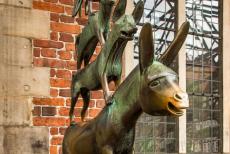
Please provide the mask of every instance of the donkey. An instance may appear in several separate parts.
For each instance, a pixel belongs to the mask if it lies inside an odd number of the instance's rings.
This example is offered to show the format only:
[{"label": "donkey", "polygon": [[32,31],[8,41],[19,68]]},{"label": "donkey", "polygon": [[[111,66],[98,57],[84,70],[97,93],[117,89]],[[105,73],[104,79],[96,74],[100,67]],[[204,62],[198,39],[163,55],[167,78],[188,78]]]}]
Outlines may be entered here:
[{"label": "donkey", "polygon": [[105,45],[102,49],[96,60],[82,69],[77,72],[72,78],[71,95],[71,106],[69,114],[70,116],[70,120],[72,123],[74,108],[80,93],[82,95],[84,104],[81,113],[82,121],[84,118],[84,116],[89,104],[90,98],[90,90],[98,90],[102,88],[104,92],[105,99],[108,100],[109,98],[109,92],[108,83],[114,80],[116,87],[120,84],[122,69],[121,63],[124,50],[126,45],[128,41],[133,39],[133,36],[137,30],[136,24],[141,18],[144,9],[144,3],[140,2],[136,7],[131,15],[124,15],[116,21],[108,38]]},{"label": "donkey", "polygon": [[[133,151],[133,146],[135,135],[135,127],[138,117],[144,112],[151,115],[164,116],[179,116],[183,115],[183,109],[188,108],[188,97],[187,93],[182,91],[178,85],[178,77],[176,73],[166,66],[159,62],[154,60],[154,51],[152,35],[152,29],[151,24],[147,23],[143,27],[140,34],[139,43],[139,47],[140,55],[139,59],[140,63],[130,74],[118,88],[114,93],[111,104],[107,104],[96,118],[82,125],[76,124],[68,127],[65,133],[63,144],[63,154],[76,154],[74,153],[83,154],[131,154]],[[182,45],[188,32],[189,23],[185,22],[176,37],[168,49],[160,61],[170,63],[175,57]]]},{"label": "donkey", "polygon": [[[95,13],[89,15],[88,23],[84,28],[81,34],[79,34],[76,38],[76,42],[75,44],[77,52],[77,69],[80,69],[83,61],[84,59],[84,64],[85,66],[89,63],[90,59],[93,54],[96,47],[99,41],[102,46],[104,46],[109,30],[110,26],[110,19],[112,11],[112,8],[115,2],[115,0],[100,0],[99,11]],[[113,18],[117,19],[119,18],[125,13],[126,3],[122,2],[123,3],[118,3],[115,8],[114,13],[114,17]],[[76,15],[80,8],[81,3],[76,3],[76,4],[73,10],[72,16],[76,16]]]}]

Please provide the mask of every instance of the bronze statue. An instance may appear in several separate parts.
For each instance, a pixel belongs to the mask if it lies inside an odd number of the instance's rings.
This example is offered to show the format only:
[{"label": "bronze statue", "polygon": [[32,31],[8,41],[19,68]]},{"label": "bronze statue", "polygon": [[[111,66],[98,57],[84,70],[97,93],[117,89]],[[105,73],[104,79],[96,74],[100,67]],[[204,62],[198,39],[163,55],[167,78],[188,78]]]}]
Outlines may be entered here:
[{"label": "bronze statue", "polygon": [[140,19],[142,15],[143,11],[143,6],[145,5],[141,1],[136,7],[132,15],[124,15],[119,19],[115,23],[104,46],[101,51],[96,60],[82,69],[78,71],[75,75],[74,74],[72,79],[71,94],[71,98],[70,121],[72,122],[73,118],[73,114],[75,105],[78,99],[79,94],[81,94],[83,98],[84,105],[81,113],[82,121],[84,118],[85,112],[88,107],[90,99],[90,90],[98,90],[102,88],[104,92],[104,94],[106,101],[109,99],[109,93],[108,82],[114,81],[117,87],[120,83],[122,68],[121,64],[123,52],[126,45],[128,41],[133,39],[133,34],[137,31],[136,24]]},{"label": "bronze statue", "polygon": [[139,59],[140,63],[130,74],[118,88],[112,96],[111,103],[106,105],[98,116],[92,120],[84,124],[80,125],[77,124],[69,126],[65,134],[63,142],[63,154],[131,154],[133,151],[133,146],[135,135],[135,125],[138,118],[143,112],[145,112],[151,115],[159,115],[180,116],[184,113],[182,109],[188,108],[188,97],[187,93],[181,90],[178,84],[178,77],[176,73],[162,63],[170,64],[179,51],[187,35],[189,27],[189,23],[185,22],[173,42],[160,60],[163,63],[157,62],[154,58],[154,50],[152,34],[152,26],[148,23],[144,25],[141,31],[139,41],[139,47],[140,55]]},{"label": "bronze statue", "polygon": [[[89,63],[90,59],[93,54],[96,47],[99,41],[102,46],[104,46],[108,33],[110,26],[110,17],[112,12],[112,8],[115,2],[115,0],[100,0],[99,11],[95,13],[89,15],[89,18],[88,23],[84,28],[81,34],[76,37],[76,41],[77,59],[77,69],[81,68],[82,61],[84,60],[84,64],[85,66]],[[114,12],[114,18],[119,18],[125,13],[126,3],[125,4],[125,5],[118,4],[115,9]],[[81,8],[79,8],[82,2],[78,2],[79,5],[75,5],[74,9],[73,10],[73,16],[75,16],[79,10]]]}]

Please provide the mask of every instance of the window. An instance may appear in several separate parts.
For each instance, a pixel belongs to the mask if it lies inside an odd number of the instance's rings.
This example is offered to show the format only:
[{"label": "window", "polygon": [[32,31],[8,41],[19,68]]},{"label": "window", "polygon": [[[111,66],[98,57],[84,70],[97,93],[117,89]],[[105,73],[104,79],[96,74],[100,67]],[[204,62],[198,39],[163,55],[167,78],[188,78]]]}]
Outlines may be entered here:
[{"label": "window", "polygon": [[187,153],[202,153],[221,152],[222,143],[221,142],[222,115],[221,80],[221,58],[220,60],[221,52],[220,41],[221,37],[219,31],[220,20],[219,9],[220,2],[217,0],[186,0],[186,16],[190,23],[190,34],[188,35],[186,47],[186,58],[187,80],[187,92],[189,93],[190,103],[190,107],[187,111]]}]

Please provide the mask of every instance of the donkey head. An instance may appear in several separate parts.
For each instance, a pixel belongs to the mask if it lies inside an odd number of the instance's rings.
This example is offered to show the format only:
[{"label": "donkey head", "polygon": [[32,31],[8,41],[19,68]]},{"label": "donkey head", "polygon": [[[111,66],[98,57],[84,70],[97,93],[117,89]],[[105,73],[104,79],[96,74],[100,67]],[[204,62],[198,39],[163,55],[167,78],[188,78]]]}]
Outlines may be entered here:
[{"label": "donkey head", "polygon": [[189,27],[189,23],[185,22],[181,27],[176,37],[172,43],[166,51],[159,60],[160,62],[154,60],[154,50],[152,34],[152,27],[148,23],[144,25],[140,34],[139,44],[140,56],[140,100],[143,111],[151,115],[167,115],[180,116],[184,113],[182,109],[188,108],[188,97],[187,93],[182,91],[178,84],[178,76],[174,71],[167,67],[173,60],[176,56],[184,41],[187,35]]}]

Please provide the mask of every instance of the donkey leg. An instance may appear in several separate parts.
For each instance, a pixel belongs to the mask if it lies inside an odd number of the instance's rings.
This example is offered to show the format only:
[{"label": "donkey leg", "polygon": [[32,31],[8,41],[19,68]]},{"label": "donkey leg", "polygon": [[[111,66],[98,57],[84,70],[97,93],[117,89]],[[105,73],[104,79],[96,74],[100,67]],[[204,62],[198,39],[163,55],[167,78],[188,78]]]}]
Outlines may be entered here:
[{"label": "donkey leg", "polygon": [[81,113],[81,118],[83,122],[84,120],[86,111],[88,108],[90,100],[90,91],[88,89],[84,88],[85,89],[81,89],[81,94],[83,98],[83,103],[84,101],[83,106]]}]

